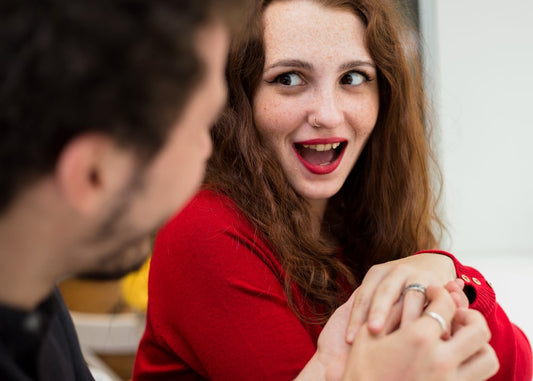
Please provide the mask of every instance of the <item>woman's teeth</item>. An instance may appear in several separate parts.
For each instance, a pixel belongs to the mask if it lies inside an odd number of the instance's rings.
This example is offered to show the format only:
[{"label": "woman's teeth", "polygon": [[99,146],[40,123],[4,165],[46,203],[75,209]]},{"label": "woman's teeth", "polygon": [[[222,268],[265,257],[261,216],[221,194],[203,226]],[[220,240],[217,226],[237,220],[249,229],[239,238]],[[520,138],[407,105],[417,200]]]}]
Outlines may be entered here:
[{"label": "woman's teeth", "polygon": [[305,148],[312,149],[318,151],[327,151],[329,150],[338,148],[340,145],[340,143],[334,143],[332,144],[324,144],[308,145],[304,144],[303,147]]}]

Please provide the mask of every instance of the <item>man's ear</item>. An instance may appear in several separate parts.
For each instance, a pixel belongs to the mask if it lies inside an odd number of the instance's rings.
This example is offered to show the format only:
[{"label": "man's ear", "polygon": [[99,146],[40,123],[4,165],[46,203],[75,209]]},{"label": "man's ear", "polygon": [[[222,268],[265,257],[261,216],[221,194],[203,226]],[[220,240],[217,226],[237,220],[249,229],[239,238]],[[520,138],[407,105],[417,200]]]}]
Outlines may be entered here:
[{"label": "man's ear", "polygon": [[78,136],[69,142],[64,148],[60,155],[56,164],[55,175],[62,195],[69,204],[80,213],[88,216],[96,214],[108,206],[109,201],[114,199],[129,179],[133,168],[133,156],[131,152],[118,147],[111,137],[103,134],[90,133]]}]

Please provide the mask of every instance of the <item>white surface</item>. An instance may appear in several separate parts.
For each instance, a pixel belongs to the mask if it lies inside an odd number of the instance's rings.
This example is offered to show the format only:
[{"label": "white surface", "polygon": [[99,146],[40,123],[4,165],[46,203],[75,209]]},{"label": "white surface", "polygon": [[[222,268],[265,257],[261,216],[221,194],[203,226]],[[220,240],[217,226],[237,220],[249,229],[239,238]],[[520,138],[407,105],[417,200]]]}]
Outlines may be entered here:
[{"label": "white surface", "polygon": [[100,354],[124,354],[135,353],[144,330],[145,326],[145,318],[144,314],[130,313],[108,314],[97,314],[89,313],[71,312],[73,320],[79,339],[81,346]]},{"label": "white surface", "polygon": [[433,18],[433,35],[429,33],[429,42],[432,46],[436,88],[439,135],[438,147],[444,176],[444,209],[451,235],[448,249],[476,253],[486,251],[510,252],[529,256],[533,255],[533,150],[531,146],[533,139],[533,24],[530,19],[533,14],[533,0],[509,0],[504,3],[496,0],[420,0],[425,4],[433,4],[432,13],[427,12],[429,19]]}]

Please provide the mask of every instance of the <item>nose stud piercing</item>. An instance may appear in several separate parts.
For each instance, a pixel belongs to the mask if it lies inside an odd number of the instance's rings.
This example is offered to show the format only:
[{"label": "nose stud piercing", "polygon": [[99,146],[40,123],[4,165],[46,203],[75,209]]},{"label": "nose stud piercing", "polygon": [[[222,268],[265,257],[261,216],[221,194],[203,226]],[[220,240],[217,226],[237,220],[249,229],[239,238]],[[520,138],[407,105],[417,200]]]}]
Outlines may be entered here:
[{"label": "nose stud piercing", "polygon": [[316,128],[320,127],[321,126],[317,123],[316,116],[314,116],[312,126]]}]

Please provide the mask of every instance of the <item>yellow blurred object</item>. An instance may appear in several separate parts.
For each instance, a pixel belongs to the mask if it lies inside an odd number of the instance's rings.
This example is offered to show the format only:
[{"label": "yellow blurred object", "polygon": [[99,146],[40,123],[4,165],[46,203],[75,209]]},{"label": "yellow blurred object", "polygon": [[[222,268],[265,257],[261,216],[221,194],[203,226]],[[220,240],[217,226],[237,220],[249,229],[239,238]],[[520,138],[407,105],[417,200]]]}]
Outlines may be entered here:
[{"label": "yellow blurred object", "polygon": [[89,313],[120,313],[124,306],[122,294],[118,280],[106,281],[98,281],[75,278],[64,279],[59,285],[59,289],[69,310],[73,311]]},{"label": "yellow blurred object", "polygon": [[147,260],[138,271],[130,273],[120,280],[120,287],[123,299],[126,304],[136,310],[145,312],[147,308],[148,298],[148,278],[150,262],[150,257]]}]

